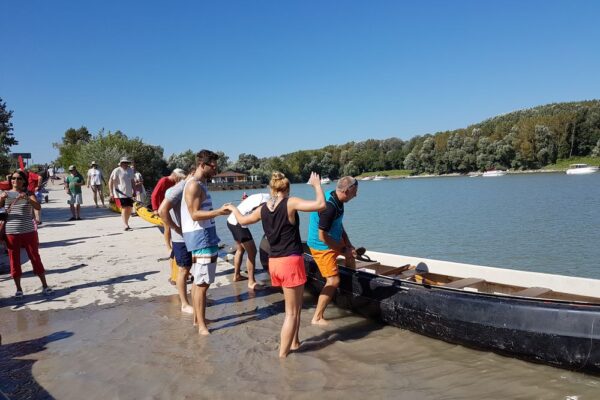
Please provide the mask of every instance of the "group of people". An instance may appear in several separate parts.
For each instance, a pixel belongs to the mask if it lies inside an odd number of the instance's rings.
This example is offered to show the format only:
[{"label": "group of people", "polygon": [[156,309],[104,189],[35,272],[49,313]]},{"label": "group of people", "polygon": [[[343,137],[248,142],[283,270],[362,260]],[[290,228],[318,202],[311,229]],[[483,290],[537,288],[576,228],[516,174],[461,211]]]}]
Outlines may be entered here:
[{"label": "group of people", "polygon": [[[247,225],[262,221],[262,226],[270,246],[269,255],[269,270],[272,286],[282,288],[285,304],[285,317],[281,331],[279,356],[284,357],[300,347],[299,332],[304,286],[306,279],[298,212],[310,212],[308,245],[326,283],[319,297],[312,323],[318,325],[327,325],[324,312],[339,285],[337,258],[343,256],[347,265],[352,266],[356,253],[343,226],[344,204],[357,196],[358,181],[351,177],[344,177],[339,180],[335,189],[324,194],[318,174],[312,172],[309,182],[314,188],[315,198],[310,200],[290,196],[290,182],[281,172],[273,172],[270,182],[270,194],[257,194],[249,196],[237,207],[229,202],[215,209],[207,184],[217,172],[218,154],[208,150],[202,150],[196,154],[196,166],[185,179],[181,177],[166,190],[164,197],[158,206],[158,214],[171,232],[171,245],[179,270],[177,285],[183,312],[192,312],[194,323],[201,335],[210,335],[206,317],[206,297],[208,289],[215,280],[219,239],[216,228],[216,217],[228,216],[227,225],[236,243],[236,254],[234,258],[234,281],[241,278],[240,269],[244,253],[248,254],[247,264],[249,289],[256,289],[259,285],[254,278],[254,264],[256,253],[256,246]],[[193,279],[191,306],[188,302],[185,284],[188,274],[192,275]]]},{"label": "group of people", "polygon": [[[313,200],[290,196],[290,182],[281,172],[273,172],[270,181],[270,194],[262,193],[247,196],[238,207],[228,202],[215,209],[207,184],[217,172],[218,155],[208,149],[197,152],[195,165],[187,174],[179,168],[159,181],[151,196],[152,206],[163,221],[167,243],[173,254],[179,272],[176,284],[180,298],[182,312],[193,314],[194,324],[201,335],[210,335],[206,317],[207,291],[215,279],[220,238],[217,234],[216,218],[227,215],[227,225],[237,246],[234,261],[234,281],[243,279],[240,272],[243,257],[247,252],[248,289],[253,290],[261,289],[254,275],[256,245],[247,226],[260,221],[269,244],[269,270],[272,286],[282,288],[285,305],[285,319],[281,330],[279,356],[284,357],[300,347],[299,331],[304,289],[306,278],[303,255],[304,251],[300,233],[299,212],[310,212],[307,244],[326,282],[318,299],[316,310],[311,322],[317,325],[327,325],[324,312],[339,285],[337,258],[343,256],[348,267],[353,265],[356,253],[343,226],[344,204],[357,196],[358,180],[349,176],[340,178],[335,189],[324,193],[319,175],[313,172],[309,180],[315,193]],[[15,171],[11,176],[12,189],[0,193],[0,208],[6,208],[8,215],[5,225],[11,272],[17,288],[16,297],[23,297],[21,285],[20,248],[25,247],[32,262],[34,271],[42,282],[44,295],[53,292],[46,283],[44,270],[39,253],[38,235],[31,218],[33,210],[39,210],[41,206],[35,196],[27,192],[27,177],[23,171]],[[123,157],[108,179],[110,195],[119,201],[124,229],[128,231],[137,180],[129,158]],[[72,164],[65,182],[74,221],[80,219],[81,189],[86,181]],[[106,180],[93,161],[87,175],[87,186],[93,190],[96,207],[98,194],[103,206],[102,185]],[[190,274],[193,279],[190,302],[187,296],[187,279]]]}]

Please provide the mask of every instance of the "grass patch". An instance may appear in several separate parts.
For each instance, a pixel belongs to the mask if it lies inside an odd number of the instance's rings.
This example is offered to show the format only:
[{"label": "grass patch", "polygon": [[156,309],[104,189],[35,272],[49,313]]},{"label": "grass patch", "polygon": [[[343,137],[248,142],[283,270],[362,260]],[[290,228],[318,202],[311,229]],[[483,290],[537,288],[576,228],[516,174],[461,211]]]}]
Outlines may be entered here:
[{"label": "grass patch", "polygon": [[587,164],[591,166],[600,166],[600,158],[596,157],[573,157],[571,158],[558,160],[555,164],[551,164],[544,167],[542,169],[564,170],[568,169],[571,164]]}]

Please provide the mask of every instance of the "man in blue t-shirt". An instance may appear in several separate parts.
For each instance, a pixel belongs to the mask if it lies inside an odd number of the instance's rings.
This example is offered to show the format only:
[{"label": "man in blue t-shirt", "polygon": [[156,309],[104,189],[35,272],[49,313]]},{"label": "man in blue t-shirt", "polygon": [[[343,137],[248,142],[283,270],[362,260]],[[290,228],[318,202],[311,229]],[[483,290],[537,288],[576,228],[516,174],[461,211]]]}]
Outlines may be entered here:
[{"label": "man in blue t-shirt", "polygon": [[311,213],[309,221],[308,236],[307,242],[314,260],[326,282],[319,296],[315,313],[311,322],[317,325],[327,325],[328,323],[324,316],[325,309],[331,300],[340,282],[337,265],[337,256],[343,255],[347,266],[354,268],[357,254],[346,233],[343,226],[344,204],[357,196],[358,182],[354,177],[346,176],[339,179],[335,191],[325,192],[326,207],[324,211]]}]

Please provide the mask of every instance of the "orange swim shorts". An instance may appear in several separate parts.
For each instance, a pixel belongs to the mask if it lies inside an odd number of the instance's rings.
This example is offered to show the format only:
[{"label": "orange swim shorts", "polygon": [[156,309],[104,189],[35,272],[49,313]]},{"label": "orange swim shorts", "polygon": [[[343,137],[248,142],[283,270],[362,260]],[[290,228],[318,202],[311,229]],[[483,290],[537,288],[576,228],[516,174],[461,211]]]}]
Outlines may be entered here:
[{"label": "orange swim shorts", "polygon": [[305,269],[303,255],[289,255],[291,256],[269,258],[269,274],[270,272],[272,286],[280,286],[288,288],[296,287],[305,284],[307,279]]},{"label": "orange swim shorts", "polygon": [[339,253],[331,249],[323,250],[317,250],[310,247],[310,251],[317,265],[322,276],[326,278],[338,275],[337,257],[339,256]]}]

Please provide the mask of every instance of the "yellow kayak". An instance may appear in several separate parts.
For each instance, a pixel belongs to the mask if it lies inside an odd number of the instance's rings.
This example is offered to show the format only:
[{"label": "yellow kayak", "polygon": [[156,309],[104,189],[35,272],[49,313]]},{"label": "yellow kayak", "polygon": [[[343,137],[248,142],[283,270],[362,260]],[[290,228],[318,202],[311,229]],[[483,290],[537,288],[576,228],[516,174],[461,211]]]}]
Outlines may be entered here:
[{"label": "yellow kayak", "polygon": [[134,208],[138,216],[145,220],[146,221],[155,225],[159,225],[162,226],[162,220],[144,205],[138,202],[134,202]]}]

